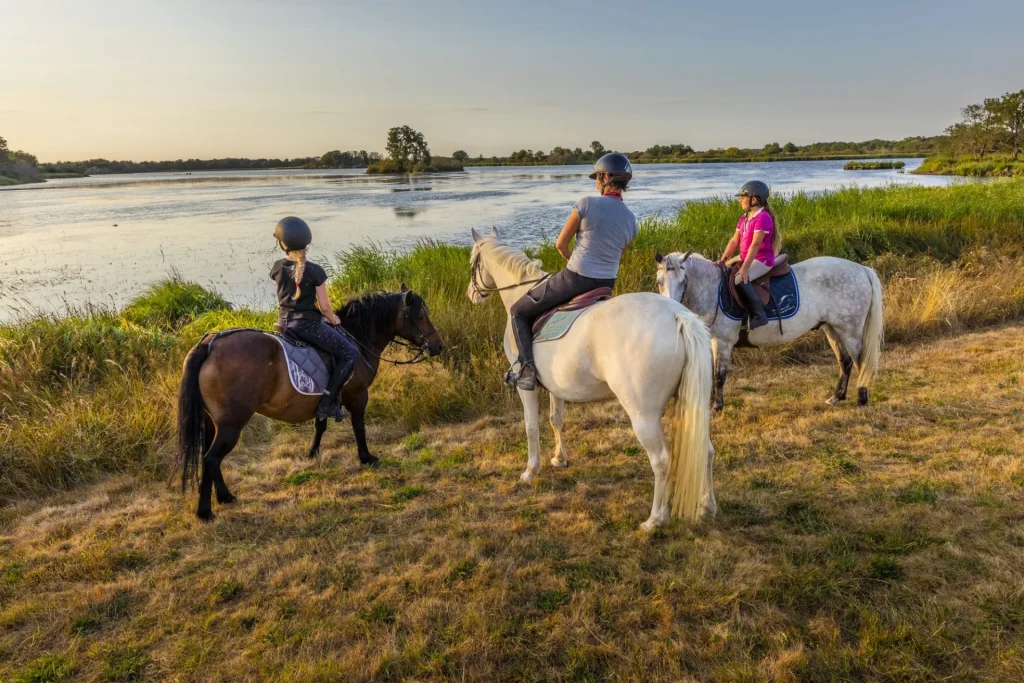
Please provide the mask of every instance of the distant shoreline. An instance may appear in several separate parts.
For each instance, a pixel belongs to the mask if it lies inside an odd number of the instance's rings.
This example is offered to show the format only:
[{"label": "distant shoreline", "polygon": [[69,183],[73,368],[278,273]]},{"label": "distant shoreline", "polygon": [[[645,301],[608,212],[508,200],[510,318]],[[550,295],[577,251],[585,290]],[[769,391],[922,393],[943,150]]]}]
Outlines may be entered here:
[{"label": "distant shoreline", "polygon": [[[720,164],[753,163],[797,162],[806,161],[836,161],[870,159],[895,159],[928,158],[927,154],[868,154],[864,155],[829,155],[807,156],[778,156],[731,158],[727,157],[662,159],[640,160],[630,160],[633,165],[662,164]],[[526,162],[491,162],[486,160],[465,162],[465,167],[518,167],[541,166],[592,166],[592,162],[562,163],[542,161]]]}]

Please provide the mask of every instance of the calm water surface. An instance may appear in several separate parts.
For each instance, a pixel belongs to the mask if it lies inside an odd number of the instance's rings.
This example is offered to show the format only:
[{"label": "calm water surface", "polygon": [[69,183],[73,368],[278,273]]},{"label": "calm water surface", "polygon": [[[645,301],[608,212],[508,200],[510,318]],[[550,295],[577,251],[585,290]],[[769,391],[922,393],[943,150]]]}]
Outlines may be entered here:
[{"label": "calm water surface", "polygon": [[[115,175],[50,181],[43,185],[0,189],[0,319],[8,320],[41,310],[50,311],[88,303],[118,306],[172,271],[218,290],[235,303],[267,307],[273,304],[272,284],[267,278],[270,264],[279,257],[271,232],[279,217],[296,214],[311,224],[315,239],[310,256],[324,265],[333,262],[333,255],[351,245],[371,241],[402,248],[425,238],[468,244],[470,229],[497,226],[506,240],[523,246],[557,234],[575,200],[594,191],[585,166],[560,167],[474,168],[463,173],[412,177],[366,176],[362,170],[316,171],[251,171]],[[626,201],[638,215],[669,214],[686,201],[734,193],[747,179],[765,179],[775,192],[821,191],[845,185],[874,186],[889,184],[943,185],[949,178],[882,171],[843,172],[843,161],[691,165],[640,165]],[[907,170],[921,164],[919,159],[907,159]]]}]

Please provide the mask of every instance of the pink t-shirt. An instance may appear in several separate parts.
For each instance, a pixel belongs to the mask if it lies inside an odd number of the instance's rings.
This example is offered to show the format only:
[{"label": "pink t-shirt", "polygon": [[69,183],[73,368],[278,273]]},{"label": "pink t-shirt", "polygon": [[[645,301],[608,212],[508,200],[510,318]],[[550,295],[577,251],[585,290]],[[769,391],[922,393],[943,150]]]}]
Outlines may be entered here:
[{"label": "pink t-shirt", "polygon": [[740,245],[740,253],[741,259],[745,260],[753,240],[755,232],[763,232],[764,236],[757,253],[754,258],[769,267],[775,266],[775,255],[772,245],[774,229],[773,221],[767,211],[762,210],[752,218],[748,220],[746,215],[741,217],[737,225],[737,230],[741,232]]}]

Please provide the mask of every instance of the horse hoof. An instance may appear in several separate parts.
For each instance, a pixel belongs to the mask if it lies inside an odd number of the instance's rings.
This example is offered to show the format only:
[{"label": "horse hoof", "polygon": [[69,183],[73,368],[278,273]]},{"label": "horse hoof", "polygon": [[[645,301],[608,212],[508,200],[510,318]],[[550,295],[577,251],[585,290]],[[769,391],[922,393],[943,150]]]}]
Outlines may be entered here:
[{"label": "horse hoof", "polygon": [[522,474],[520,478],[522,482],[527,483],[532,483],[536,476],[533,471],[528,469]]},{"label": "horse hoof", "polygon": [[837,398],[834,396],[827,399],[826,404],[835,407],[839,406],[841,401]]},{"label": "horse hoof", "polygon": [[205,511],[201,510],[197,512],[197,518],[202,521],[208,523],[214,521],[216,516],[211,510]]},{"label": "horse hoof", "polygon": [[230,494],[226,494],[228,495],[223,498],[219,496],[217,498],[219,504],[226,505],[236,503],[237,499],[234,495]]},{"label": "horse hoof", "polygon": [[568,465],[567,460],[563,459],[559,459],[558,457],[551,458],[551,466],[558,468],[566,468]]},{"label": "horse hoof", "polygon": [[650,533],[654,532],[659,525],[659,523],[653,520],[649,519],[640,525],[641,530],[645,533]]},{"label": "horse hoof", "polygon": [[717,508],[709,506],[704,508],[704,510],[701,516],[702,519],[706,521],[712,521],[716,519],[717,515]]},{"label": "horse hoof", "polygon": [[359,460],[361,465],[369,467],[376,466],[379,462],[379,458],[375,456],[371,455],[364,456],[366,457],[361,456]]}]

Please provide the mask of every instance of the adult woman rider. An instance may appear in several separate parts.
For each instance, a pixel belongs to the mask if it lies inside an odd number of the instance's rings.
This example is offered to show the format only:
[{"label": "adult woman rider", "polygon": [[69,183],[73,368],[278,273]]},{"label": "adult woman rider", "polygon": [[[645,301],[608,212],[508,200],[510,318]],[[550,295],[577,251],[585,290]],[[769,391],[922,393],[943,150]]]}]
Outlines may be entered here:
[{"label": "adult woman rider", "polygon": [[[622,194],[632,177],[632,166],[625,154],[609,153],[598,159],[590,176],[595,182],[599,195],[584,197],[575,204],[556,242],[556,248],[568,262],[564,269],[552,275],[534,287],[511,307],[512,325],[519,353],[517,373],[514,367],[506,374],[506,382],[522,390],[535,390],[537,381],[534,362],[532,324],[538,316],[592,289],[614,286],[622,254],[637,235],[637,220],[632,211],[623,203]],[[576,240],[574,247],[570,246],[574,236]]]}]

